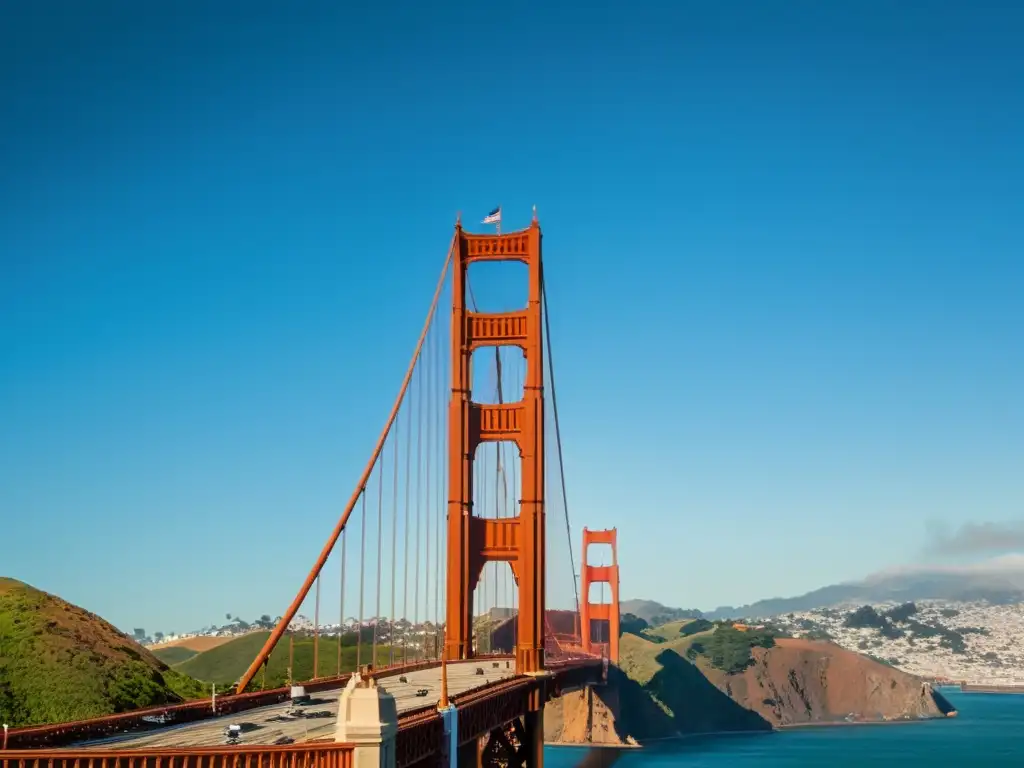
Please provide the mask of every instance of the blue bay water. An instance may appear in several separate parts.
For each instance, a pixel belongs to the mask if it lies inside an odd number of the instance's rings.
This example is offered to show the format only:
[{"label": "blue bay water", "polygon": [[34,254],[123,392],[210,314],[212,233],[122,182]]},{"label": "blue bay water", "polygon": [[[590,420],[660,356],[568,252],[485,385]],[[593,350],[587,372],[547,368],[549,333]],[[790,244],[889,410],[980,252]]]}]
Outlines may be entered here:
[{"label": "blue bay water", "polygon": [[910,723],[826,727],[786,730],[774,733],[700,737],[677,740],[635,750],[622,750],[551,747],[545,750],[545,768],[606,768],[613,763],[618,768],[643,768],[749,766],[764,768],[823,766],[842,768],[857,766],[925,766],[932,768],[976,766],[983,768],[1024,767],[1024,695],[965,694],[955,690],[942,691],[960,713],[956,718]]}]

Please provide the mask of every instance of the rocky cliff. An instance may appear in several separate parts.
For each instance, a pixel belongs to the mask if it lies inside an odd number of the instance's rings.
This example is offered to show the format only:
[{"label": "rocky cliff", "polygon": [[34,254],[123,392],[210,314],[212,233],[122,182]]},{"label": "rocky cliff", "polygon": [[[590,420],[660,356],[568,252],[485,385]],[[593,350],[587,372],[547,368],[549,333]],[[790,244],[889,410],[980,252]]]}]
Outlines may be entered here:
[{"label": "rocky cliff", "polygon": [[941,717],[953,708],[929,684],[916,677],[830,643],[795,639],[779,639],[773,649],[754,648],[752,654],[754,663],[742,673],[728,675],[705,669],[705,675],[734,701],[759,715],[775,726],[804,724],[901,720]]},{"label": "rocky cliff", "polygon": [[624,634],[619,668],[612,668],[608,686],[568,693],[548,705],[545,716],[545,738],[552,743],[588,743],[612,745],[630,745],[683,735],[732,731],[769,731],[774,728],[805,724],[830,724],[942,717],[953,708],[920,679],[834,645],[816,641],[780,639],[770,648],[753,647],[749,667],[731,674],[715,668],[705,657],[686,658],[690,644],[702,634],[660,642]]}]

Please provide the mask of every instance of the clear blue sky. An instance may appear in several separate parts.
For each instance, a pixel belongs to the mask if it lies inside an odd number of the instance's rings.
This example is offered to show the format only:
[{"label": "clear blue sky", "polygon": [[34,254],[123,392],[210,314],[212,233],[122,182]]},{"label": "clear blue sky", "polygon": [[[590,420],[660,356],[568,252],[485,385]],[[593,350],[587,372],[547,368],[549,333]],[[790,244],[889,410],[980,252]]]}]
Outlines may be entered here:
[{"label": "clear blue sky", "polygon": [[542,223],[574,524],[620,527],[623,594],[705,608],[805,590],[927,556],[930,526],[1020,520],[1024,505],[1024,16],[1007,3],[886,2],[636,3],[587,10],[473,2],[353,6],[343,3],[35,1],[5,4],[0,41],[0,572],[54,591],[125,626],[180,631],[232,613],[281,613],[346,499],[386,413],[417,332],[457,210],[472,222],[501,202],[510,226],[525,226],[536,203]]}]

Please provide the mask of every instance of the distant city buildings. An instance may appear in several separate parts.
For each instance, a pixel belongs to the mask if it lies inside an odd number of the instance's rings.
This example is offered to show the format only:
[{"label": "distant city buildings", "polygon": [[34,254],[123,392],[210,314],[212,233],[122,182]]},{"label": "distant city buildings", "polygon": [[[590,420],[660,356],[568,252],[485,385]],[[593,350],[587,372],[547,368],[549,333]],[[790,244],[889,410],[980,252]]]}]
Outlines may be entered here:
[{"label": "distant city buildings", "polygon": [[[852,607],[819,609],[770,617],[771,624],[796,636],[829,639],[846,649],[869,655],[909,673],[931,679],[999,686],[1024,685],[1024,604],[994,605],[983,602],[916,601],[911,614],[893,602],[871,605],[877,617],[873,626],[851,626]],[[860,624],[861,607],[853,624]]]},{"label": "distant city buildings", "polygon": [[[393,622],[388,618],[366,618],[361,621],[350,617],[342,623],[322,623],[319,627],[319,635],[326,637],[355,632],[361,627],[368,629],[377,626],[376,635],[379,641],[387,643],[392,641],[391,634],[393,627],[395,639],[416,637],[420,638],[437,635],[442,625],[427,621],[416,624],[400,619]],[[236,617],[222,627],[212,626],[188,633],[154,633],[150,637],[143,629],[136,629],[133,638],[143,646],[154,646],[196,637],[238,637],[257,631],[265,631],[274,627],[279,619],[271,620],[266,616],[251,624]],[[288,630],[299,634],[312,633],[316,628],[313,621],[300,613],[289,623]],[[498,608],[491,611],[491,617],[504,618],[514,614],[514,610]]]}]

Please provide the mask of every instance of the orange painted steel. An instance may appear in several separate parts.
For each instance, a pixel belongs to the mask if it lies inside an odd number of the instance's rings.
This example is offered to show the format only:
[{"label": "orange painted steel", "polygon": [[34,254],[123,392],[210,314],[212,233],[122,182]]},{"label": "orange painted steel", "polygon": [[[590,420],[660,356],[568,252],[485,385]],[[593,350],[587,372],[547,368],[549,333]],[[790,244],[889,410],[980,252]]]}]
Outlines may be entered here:
[{"label": "orange painted steel", "polygon": [[[583,650],[587,653],[595,653],[606,643],[595,643],[592,636],[591,621],[596,620],[604,620],[608,622],[609,630],[607,641],[608,657],[612,663],[618,663],[619,657],[620,612],[619,603],[619,567],[617,563],[617,529],[601,530],[590,530],[583,528],[583,545],[581,583],[583,595],[581,615]],[[588,564],[588,549],[591,544],[610,544],[612,555],[612,564],[607,566],[592,566]],[[606,583],[610,585],[611,602],[603,604],[590,603],[589,588],[593,583]]]},{"label": "orange painted steel", "polygon": [[0,768],[354,768],[354,745],[328,742],[276,746],[227,746],[191,748],[127,749],[120,750],[87,748],[52,750],[8,750],[0,752]]},{"label": "orange painted steel", "polygon": [[355,489],[339,520],[322,550],[319,557],[290,606],[285,612],[258,655],[239,681],[236,691],[242,692],[269,656],[299,609],[331,553],[366,485],[396,418],[411,380],[435,312],[455,250],[457,239],[453,237],[429,310],[404,378],[393,406],[369,460]]},{"label": "orange painted steel", "polygon": [[[445,658],[451,661],[472,658],[472,596],[486,561],[509,562],[519,591],[518,638],[515,669],[522,674],[544,670],[545,555],[544,396],[541,229],[535,217],[527,230],[497,235],[469,234],[456,223],[453,267],[452,348],[452,388],[449,406],[449,478],[447,592]],[[477,447],[485,441],[510,440],[517,445],[521,458],[522,487],[519,516],[498,520],[474,516],[473,467]],[[466,305],[466,276],[468,264],[486,261],[518,261],[526,264],[529,271],[528,305],[524,310],[497,314],[469,312]],[[513,345],[523,349],[527,370],[523,398],[517,403],[487,405],[474,403],[471,398],[471,356],[477,347]]]},{"label": "orange painted steel", "polygon": [[[462,744],[485,736],[493,729],[521,716],[540,710],[545,702],[561,695],[563,691],[601,682],[604,678],[604,665],[601,659],[589,658],[566,663],[549,664],[549,675],[522,677],[495,682],[483,688],[465,692],[450,699],[459,712],[458,735]],[[396,768],[408,768],[415,765],[427,765],[427,761],[441,751],[443,735],[440,716],[436,705],[427,705],[419,709],[404,713],[398,721]]]}]

